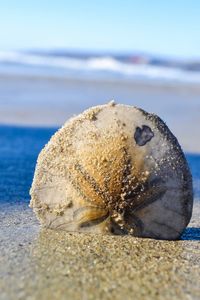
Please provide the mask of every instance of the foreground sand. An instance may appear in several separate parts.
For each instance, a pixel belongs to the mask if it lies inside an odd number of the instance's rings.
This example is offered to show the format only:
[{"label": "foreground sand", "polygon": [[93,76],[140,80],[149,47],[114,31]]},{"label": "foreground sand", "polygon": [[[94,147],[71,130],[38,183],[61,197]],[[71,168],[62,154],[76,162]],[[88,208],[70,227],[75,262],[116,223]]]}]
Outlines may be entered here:
[{"label": "foreground sand", "polygon": [[37,221],[31,210],[25,204],[15,205],[1,204],[0,213],[0,300],[25,299],[133,299],[200,299],[200,289],[199,285],[200,271],[199,265],[200,261],[200,204],[198,200],[195,204],[193,217],[181,241],[161,241],[135,238],[127,236],[107,236],[60,232],[49,230],[41,230]]}]

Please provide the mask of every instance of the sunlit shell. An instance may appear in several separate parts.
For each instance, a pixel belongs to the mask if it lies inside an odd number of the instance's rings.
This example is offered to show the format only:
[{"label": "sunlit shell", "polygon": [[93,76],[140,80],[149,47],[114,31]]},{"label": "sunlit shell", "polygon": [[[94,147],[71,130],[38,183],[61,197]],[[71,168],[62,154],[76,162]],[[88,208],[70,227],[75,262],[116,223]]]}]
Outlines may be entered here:
[{"label": "sunlit shell", "polygon": [[47,227],[69,231],[83,231],[100,233],[131,234],[135,236],[159,238],[164,239],[174,239],[179,237],[191,218],[193,198],[191,175],[183,153],[176,139],[165,125],[158,117],[131,106],[121,105],[112,102],[108,104],[91,108],[82,114],[68,121],[51,139],[39,155],[31,191],[31,204],[41,223]]}]

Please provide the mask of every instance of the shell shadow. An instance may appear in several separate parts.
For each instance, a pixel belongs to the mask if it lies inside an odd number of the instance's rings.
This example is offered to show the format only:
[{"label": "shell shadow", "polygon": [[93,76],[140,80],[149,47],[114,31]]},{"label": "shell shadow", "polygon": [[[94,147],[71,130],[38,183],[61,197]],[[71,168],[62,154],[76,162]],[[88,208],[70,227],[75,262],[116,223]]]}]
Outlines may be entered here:
[{"label": "shell shadow", "polygon": [[199,241],[200,239],[200,227],[190,227],[186,228],[181,236],[180,240],[181,239],[182,240],[195,241]]}]

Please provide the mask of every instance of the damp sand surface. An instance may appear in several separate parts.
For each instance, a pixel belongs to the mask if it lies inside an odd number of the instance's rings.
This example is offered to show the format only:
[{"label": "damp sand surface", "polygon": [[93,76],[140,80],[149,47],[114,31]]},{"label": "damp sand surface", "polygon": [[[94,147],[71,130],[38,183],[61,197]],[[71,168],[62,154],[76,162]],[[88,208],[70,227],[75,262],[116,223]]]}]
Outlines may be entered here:
[{"label": "damp sand surface", "polygon": [[36,77],[4,76],[0,75],[0,124],[13,124],[27,126],[61,126],[70,117],[75,114],[79,114],[84,110],[89,107],[106,103],[112,99],[119,103],[140,107],[148,112],[152,112],[158,115],[166,122],[170,129],[178,139],[185,152],[200,153],[200,141],[199,137],[200,117],[200,88],[191,86],[175,84],[169,85],[158,83],[154,84],[121,80],[114,81],[94,80],[57,79]]},{"label": "damp sand surface", "polygon": [[0,280],[1,300],[24,299],[153,299],[200,299],[200,289],[199,285],[200,271],[199,265],[200,261],[200,234],[199,223],[200,203],[195,201],[194,213],[193,217],[181,240],[177,241],[161,241],[150,239],[135,238],[130,236],[117,236],[71,233],[46,229],[41,229],[31,210],[25,204],[13,205],[2,205],[0,213],[1,224],[0,229]]},{"label": "damp sand surface", "polygon": [[0,184],[0,300],[47,299],[139,299],[200,299],[200,288],[199,284],[200,272],[199,266],[200,262],[200,200],[200,156],[188,154],[186,156],[191,168],[194,182],[195,202],[192,219],[180,241],[161,241],[149,239],[136,238],[128,236],[117,236],[71,233],[59,231],[41,229],[32,211],[28,206],[30,198],[28,193],[31,185],[33,174],[38,153],[56,129],[48,129],[13,127],[0,126],[0,173],[1,177]]}]

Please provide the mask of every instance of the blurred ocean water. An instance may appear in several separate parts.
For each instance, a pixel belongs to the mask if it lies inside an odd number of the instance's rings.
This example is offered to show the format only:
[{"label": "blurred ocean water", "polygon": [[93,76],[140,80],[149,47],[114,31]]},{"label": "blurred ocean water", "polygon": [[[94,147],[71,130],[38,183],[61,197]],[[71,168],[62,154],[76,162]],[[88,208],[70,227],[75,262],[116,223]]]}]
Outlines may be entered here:
[{"label": "blurred ocean water", "polygon": [[1,175],[0,186],[0,202],[7,202],[20,203],[24,201],[28,201],[29,197],[29,191],[32,180],[36,162],[38,154],[42,148],[49,139],[56,129],[49,129],[29,128],[4,126],[0,126],[0,171]]},{"label": "blurred ocean water", "polygon": [[200,83],[200,71],[199,64],[185,62],[161,60],[144,56],[132,56],[98,55],[86,55],[82,54],[76,55],[69,54],[64,55],[48,52],[44,53],[20,52],[0,52],[0,75],[6,75],[34,76],[40,78],[59,78],[88,79],[104,80],[111,81],[122,80],[126,81],[160,83],[164,84],[169,83],[172,85],[176,84],[190,84],[195,85]]}]

